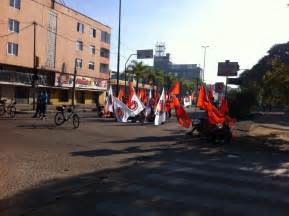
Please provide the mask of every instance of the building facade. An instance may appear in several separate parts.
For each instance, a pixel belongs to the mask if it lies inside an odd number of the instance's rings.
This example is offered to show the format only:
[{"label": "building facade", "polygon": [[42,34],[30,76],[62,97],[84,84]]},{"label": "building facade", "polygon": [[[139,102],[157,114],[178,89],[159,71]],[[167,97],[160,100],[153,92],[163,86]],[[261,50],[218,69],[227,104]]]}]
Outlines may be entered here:
[{"label": "building facade", "polygon": [[188,80],[193,80],[200,79],[201,75],[201,68],[199,67],[195,64],[172,64],[171,70],[174,75],[182,78]]},{"label": "building facade", "polygon": [[111,28],[76,11],[53,0],[1,0],[0,11],[0,97],[15,98],[18,103],[32,103],[34,95],[42,91],[48,91],[49,99],[51,104],[71,104],[74,75],[76,72],[76,102],[80,104],[92,104],[96,102],[102,103],[104,100],[109,78],[110,42]]},{"label": "building facade", "polygon": [[201,68],[197,66],[199,65],[193,64],[173,64],[170,59],[170,54],[165,52],[166,48],[164,43],[157,43],[155,53],[156,53],[154,57],[154,68],[162,71],[167,74],[171,74],[177,77],[179,77],[190,81],[194,80],[202,78],[201,77]]}]

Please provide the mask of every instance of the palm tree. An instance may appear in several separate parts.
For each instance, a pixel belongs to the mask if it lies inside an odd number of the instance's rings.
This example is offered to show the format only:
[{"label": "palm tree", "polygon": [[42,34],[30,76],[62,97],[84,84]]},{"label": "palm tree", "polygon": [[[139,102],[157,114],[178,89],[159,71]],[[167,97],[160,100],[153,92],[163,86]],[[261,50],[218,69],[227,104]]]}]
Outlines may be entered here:
[{"label": "palm tree", "polygon": [[146,72],[147,71],[149,67],[143,64],[145,63],[141,62],[138,62],[134,60],[133,62],[132,60],[132,64],[128,67],[128,72],[131,76],[135,76],[136,80],[136,91],[138,91],[139,80],[145,78]]}]

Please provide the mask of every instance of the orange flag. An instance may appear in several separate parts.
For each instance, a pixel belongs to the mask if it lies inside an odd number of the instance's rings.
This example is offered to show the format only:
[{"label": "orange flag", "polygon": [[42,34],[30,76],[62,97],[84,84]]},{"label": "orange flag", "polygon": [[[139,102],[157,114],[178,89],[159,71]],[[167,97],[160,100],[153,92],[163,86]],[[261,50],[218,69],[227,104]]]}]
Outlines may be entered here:
[{"label": "orange flag", "polygon": [[210,100],[212,100],[214,96],[213,95],[213,88],[211,84],[210,87],[210,88],[208,96]]},{"label": "orange flag", "polygon": [[174,96],[172,99],[173,103],[175,107],[176,116],[179,124],[184,127],[187,128],[189,128],[191,126],[192,122],[190,118],[183,107],[181,105],[177,97]]},{"label": "orange flag", "polygon": [[176,82],[174,86],[170,89],[169,94],[173,94],[176,95],[180,94],[180,82]]},{"label": "orange flag", "polygon": [[197,107],[199,107],[201,109],[205,109],[206,107],[205,102],[207,102],[206,96],[206,92],[204,86],[200,86],[199,94],[197,102]]},{"label": "orange flag", "polygon": [[124,92],[124,88],[122,87],[120,87],[119,94],[118,95],[118,99],[122,101],[123,98],[125,94]]},{"label": "orange flag", "polygon": [[222,97],[221,104],[219,109],[221,113],[226,114],[229,112],[229,107],[228,106],[227,99],[226,101],[224,97]]}]

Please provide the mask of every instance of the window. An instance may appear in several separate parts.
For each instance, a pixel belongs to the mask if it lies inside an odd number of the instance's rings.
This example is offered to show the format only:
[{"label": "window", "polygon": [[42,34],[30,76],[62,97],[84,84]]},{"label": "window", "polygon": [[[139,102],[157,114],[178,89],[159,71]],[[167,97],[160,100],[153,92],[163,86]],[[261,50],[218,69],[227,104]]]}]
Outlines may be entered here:
[{"label": "window", "polygon": [[76,68],[82,68],[82,59],[78,59],[78,57],[75,62],[76,66]]},{"label": "window", "polygon": [[15,20],[11,19],[9,19],[8,22],[8,30],[12,32],[16,32],[19,33],[19,22]]},{"label": "window", "polygon": [[100,56],[105,58],[109,58],[110,54],[110,51],[108,50],[109,49],[101,48],[100,52]]},{"label": "window", "polygon": [[10,42],[8,42],[7,49],[7,51],[9,55],[18,56],[18,44]]},{"label": "window", "polygon": [[100,64],[100,71],[101,73],[105,73],[109,72],[109,65],[107,64]]},{"label": "window", "polygon": [[110,44],[110,34],[106,32],[103,32],[102,30],[101,35],[101,41],[106,43],[109,44]]},{"label": "window", "polygon": [[78,22],[77,25],[77,31],[83,33],[84,33],[84,24]]},{"label": "window", "polygon": [[81,41],[77,41],[76,44],[76,49],[80,51],[84,50],[83,49],[83,42]]},{"label": "window", "polygon": [[90,28],[90,36],[94,38],[96,38],[96,29],[92,28]]},{"label": "window", "polygon": [[90,45],[89,50],[90,54],[95,54],[96,50],[94,45]]},{"label": "window", "polygon": [[90,70],[94,70],[95,66],[94,62],[89,62],[89,66],[88,66]]},{"label": "window", "polygon": [[10,0],[10,6],[15,8],[20,9],[21,1],[22,0]]}]

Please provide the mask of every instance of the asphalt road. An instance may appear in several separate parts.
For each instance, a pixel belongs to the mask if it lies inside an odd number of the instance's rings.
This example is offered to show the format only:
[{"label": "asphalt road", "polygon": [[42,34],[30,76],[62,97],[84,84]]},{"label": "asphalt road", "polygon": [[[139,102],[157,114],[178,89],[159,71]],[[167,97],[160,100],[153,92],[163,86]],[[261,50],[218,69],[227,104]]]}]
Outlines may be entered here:
[{"label": "asphalt road", "polygon": [[273,147],[263,147],[260,143],[256,143],[240,134],[230,146],[215,146],[197,138],[186,135],[186,131],[178,126],[175,119],[171,119],[167,124],[158,127],[148,124],[120,124],[111,120],[94,118],[94,113],[82,114],[80,129],[74,130],[69,122],[65,126],[55,127],[51,119],[45,120],[31,119],[27,116],[21,116],[16,120],[0,120],[0,215],[31,215],[35,216],[58,215],[258,215],[289,215],[289,174],[288,170],[289,164],[288,152],[280,151]]}]

